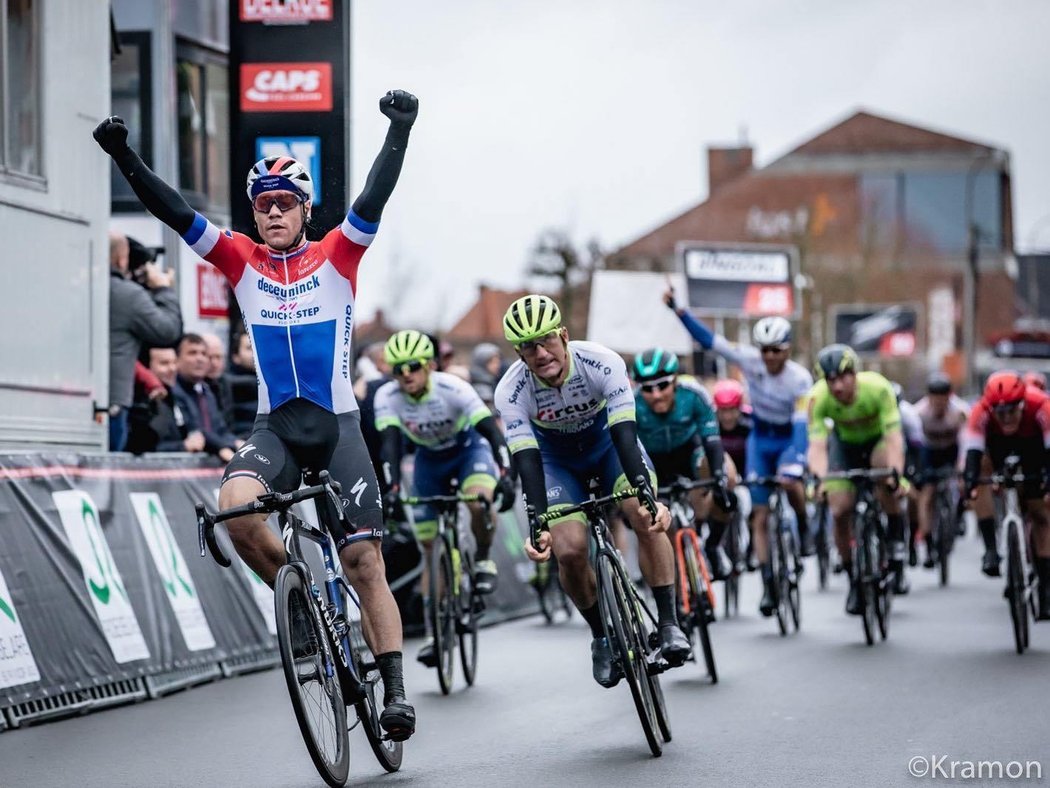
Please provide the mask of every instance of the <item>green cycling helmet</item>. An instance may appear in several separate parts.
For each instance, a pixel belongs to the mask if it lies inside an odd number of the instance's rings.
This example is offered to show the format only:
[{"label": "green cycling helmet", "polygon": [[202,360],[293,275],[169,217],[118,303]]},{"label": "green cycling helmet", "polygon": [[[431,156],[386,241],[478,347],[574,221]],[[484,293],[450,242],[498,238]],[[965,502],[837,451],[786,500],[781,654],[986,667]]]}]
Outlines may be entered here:
[{"label": "green cycling helmet", "polygon": [[632,371],[634,379],[639,382],[673,375],[679,372],[679,360],[676,354],[659,347],[655,347],[647,350],[635,357]]},{"label": "green cycling helmet", "polygon": [[427,362],[433,359],[435,354],[433,343],[427,335],[416,330],[407,329],[397,332],[390,337],[384,348],[384,355],[387,363],[394,367],[413,361]]},{"label": "green cycling helmet", "polygon": [[562,324],[560,309],[551,298],[538,294],[531,294],[514,301],[504,315],[503,324],[506,339],[515,346],[548,334],[560,328]]},{"label": "green cycling helmet", "polygon": [[843,344],[833,344],[825,347],[817,354],[815,369],[818,379],[828,377],[837,377],[842,374],[857,372],[860,366],[858,357],[855,352],[850,346]]}]

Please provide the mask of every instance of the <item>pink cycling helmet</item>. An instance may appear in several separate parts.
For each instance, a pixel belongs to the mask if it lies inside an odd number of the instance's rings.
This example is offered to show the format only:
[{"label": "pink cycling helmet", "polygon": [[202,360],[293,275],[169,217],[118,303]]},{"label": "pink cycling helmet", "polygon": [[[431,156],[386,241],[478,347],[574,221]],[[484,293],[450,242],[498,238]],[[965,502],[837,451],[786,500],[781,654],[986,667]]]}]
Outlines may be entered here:
[{"label": "pink cycling helmet", "polygon": [[714,403],[718,409],[723,409],[740,408],[743,402],[744,390],[742,385],[736,380],[728,379],[720,381],[714,386],[713,393]]}]

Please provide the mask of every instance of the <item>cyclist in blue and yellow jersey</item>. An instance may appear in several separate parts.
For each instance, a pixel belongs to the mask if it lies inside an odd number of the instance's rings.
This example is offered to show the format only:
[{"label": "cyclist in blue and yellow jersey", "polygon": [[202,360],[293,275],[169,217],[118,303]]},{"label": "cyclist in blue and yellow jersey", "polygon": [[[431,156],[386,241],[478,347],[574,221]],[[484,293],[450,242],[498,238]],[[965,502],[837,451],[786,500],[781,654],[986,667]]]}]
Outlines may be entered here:
[{"label": "cyclist in blue and yellow jersey", "polygon": [[[642,479],[639,499],[625,499],[622,509],[639,542],[639,564],[656,600],[661,654],[672,666],[681,665],[690,655],[690,644],[678,626],[674,584],[673,548],[666,532],[671,520],[667,508],[653,499],[654,473],[637,437],[634,396],[624,360],[599,343],[570,341],[558,307],[548,296],[532,294],[513,302],[503,318],[505,336],[520,356],[497,385],[494,402],[501,416],[527,504],[540,514],[587,500],[589,480],[597,478],[603,496],[633,486],[633,480]],[[557,520],[539,535],[538,550],[526,539],[525,551],[532,561],[547,561],[552,553],[557,557],[561,583],[591,629],[593,674],[599,685],[612,687],[622,675],[614,668],[610,644],[605,639],[597,600],[596,579],[589,560],[588,530],[578,515]]]},{"label": "cyclist in blue and yellow jersey", "polygon": [[[385,500],[389,515],[396,520],[405,519],[401,499],[402,434],[416,445],[412,492],[419,497],[450,494],[453,480],[462,493],[479,496],[492,504],[495,491],[502,512],[513,506],[515,492],[508,449],[494,416],[469,383],[454,375],[429,368],[436,352],[429,336],[411,329],[393,334],[385,345],[385,358],[395,378],[379,388],[375,400],[375,424],[381,438],[380,456],[388,487]],[[484,595],[496,590],[497,566],[490,556],[496,521],[495,513],[479,503],[470,503],[471,523],[476,543],[476,588]],[[437,516],[432,506],[420,506],[415,509],[414,527],[427,559],[437,532]],[[437,663],[432,638],[428,638],[416,659],[431,668]],[[428,561],[423,562],[422,589],[428,589]]]},{"label": "cyclist in blue and yellow jersey", "polygon": [[[192,250],[223,273],[236,296],[255,357],[259,385],[258,415],[251,435],[226,467],[218,502],[222,509],[241,506],[270,491],[288,492],[316,482],[318,473],[326,468],[343,489],[342,510],[327,502],[326,520],[346,575],[360,599],[365,631],[384,681],[385,697],[380,723],[393,739],[406,739],[415,729],[414,709],[406,702],[403,685],[402,632],[400,613],[386,580],[381,545],[384,528],[379,488],[360,428],[360,415],[350,373],[351,347],[358,270],[363,256],[378,231],[381,215],[400,175],[411,130],[418,112],[418,99],[398,89],[380,99],[379,110],[390,122],[383,145],[364,186],[340,224],[315,242],[305,237],[316,188],[306,166],[289,156],[260,159],[249,171],[245,186],[261,244],[244,234],[219,229],[155,174],[128,144],[128,129],[120,117],[107,117],[93,132],[94,139],[113,160],[149,213],[178,233]],[[286,555],[281,539],[266,526],[267,515],[250,515],[228,521],[228,532],[240,557],[271,587]]]},{"label": "cyclist in blue and yellow jersey", "polygon": [[[899,410],[891,383],[879,373],[859,370],[859,358],[849,345],[833,344],[822,349],[817,356],[816,369],[821,378],[814,386],[809,399],[809,467],[818,478],[830,471],[842,471],[861,468],[894,468],[900,477],[895,489],[890,482],[877,488],[878,499],[887,517],[891,556],[889,569],[895,574],[893,593],[902,594],[909,592],[903,566],[906,549],[904,542],[904,520],[899,499],[906,495],[910,487],[903,475],[905,455]],[[851,582],[847,603],[848,614],[860,614],[862,609],[852,566],[854,491],[849,481],[830,480],[819,485],[827,493],[829,506],[834,522],[836,544]],[[828,421],[834,426],[829,433]]]},{"label": "cyclist in blue and yellow jersey", "polygon": [[[754,346],[735,346],[677,305],[670,290],[664,294],[664,301],[677,315],[692,337],[706,349],[712,350],[740,368],[747,383],[752,409],[752,430],[747,450],[746,476],[779,476],[790,481],[783,486],[798,522],[802,555],[813,555],[814,541],[808,526],[802,478],[806,454],[806,429],[805,398],[813,383],[812,376],[806,368],[790,359],[792,333],[790,323],[782,317],[765,317],[756,322],[753,330]],[[771,488],[755,486],[751,490],[753,509],[751,523],[753,547],[761,566],[764,590],[760,605],[762,615],[771,616],[775,609],[767,530]]]},{"label": "cyclist in blue and yellow jersey", "polygon": [[737,473],[732,460],[723,450],[718,423],[708,394],[697,382],[679,375],[679,360],[675,354],[658,347],[646,351],[636,357],[632,369],[633,380],[639,385],[635,397],[638,436],[652,462],[661,486],[668,486],[681,477],[688,479],[713,478],[717,483],[710,493],[696,488],[689,493],[699,534],[703,520],[708,522],[708,535],[705,541],[705,552],[715,580],[727,577],[731,568],[721,545],[731,512],[735,509],[736,499],[733,489]]}]

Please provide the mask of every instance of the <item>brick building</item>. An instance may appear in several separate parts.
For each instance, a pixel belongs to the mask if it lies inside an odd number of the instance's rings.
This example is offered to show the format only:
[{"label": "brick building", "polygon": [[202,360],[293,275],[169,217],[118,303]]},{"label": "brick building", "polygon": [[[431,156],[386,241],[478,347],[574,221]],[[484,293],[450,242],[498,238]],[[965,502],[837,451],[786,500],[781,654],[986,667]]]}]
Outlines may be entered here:
[{"label": "brick building", "polygon": [[754,169],[752,148],[708,148],[708,199],[607,256],[608,269],[660,271],[676,270],[675,245],[683,241],[792,244],[798,247],[802,310],[797,343],[802,354],[835,338],[833,314],[844,305],[910,305],[916,312],[915,350],[905,358],[873,357],[870,362],[916,387],[928,369],[942,364],[961,379],[969,298],[971,238],[976,239],[978,266],[976,344],[979,349],[1012,324],[1022,311],[1009,270],[1012,246],[1011,180],[1008,153],[1000,148],[858,111],[761,169]]}]

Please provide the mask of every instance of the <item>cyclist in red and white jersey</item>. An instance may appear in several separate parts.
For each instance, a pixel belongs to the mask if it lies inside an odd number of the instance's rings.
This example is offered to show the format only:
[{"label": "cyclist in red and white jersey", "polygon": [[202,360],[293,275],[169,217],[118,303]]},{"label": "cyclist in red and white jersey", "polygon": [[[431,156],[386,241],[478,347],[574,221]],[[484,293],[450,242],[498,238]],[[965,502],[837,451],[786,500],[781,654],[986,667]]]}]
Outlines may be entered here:
[{"label": "cyclist in red and white jersey", "polygon": [[[177,232],[196,253],[219,268],[234,291],[252,341],[259,381],[259,409],[253,432],[227,465],[218,502],[223,509],[241,505],[268,491],[286,492],[315,482],[318,472],[326,469],[342,486],[342,512],[327,502],[330,527],[346,576],[360,596],[364,629],[384,680],[386,697],[380,723],[393,739],[403,740],[415,731],[415,710],[406,701],[403,683],[401,619],[386,579],[380,546],[384,520],[376,478],[361,434],[359,409],[352,388],[350,343],[355,307],[356,277],[361,258],[374,237],[384,207],[397,182],[419,101],[410,93],[392,90],[380,100],[380,111],[391,121],[386,138],[362,191],[342,222],[316,243],[305,238],[315,187],[304,165],[290,157],[270,157],[257,162],[247,176],[247,190],[261,244],[242,234],[217,228],[156,175],[127,144],[128,129],[118,116],[107,118],[93,131],[97,143],[110,155],[148,211]],[[266,527],[265,516],[249,516],[229,521],[228,530],[239,555],[271,587],[286,555],[280,539]]]}]

